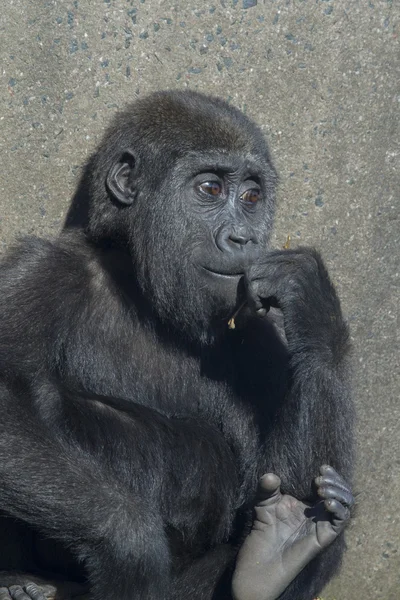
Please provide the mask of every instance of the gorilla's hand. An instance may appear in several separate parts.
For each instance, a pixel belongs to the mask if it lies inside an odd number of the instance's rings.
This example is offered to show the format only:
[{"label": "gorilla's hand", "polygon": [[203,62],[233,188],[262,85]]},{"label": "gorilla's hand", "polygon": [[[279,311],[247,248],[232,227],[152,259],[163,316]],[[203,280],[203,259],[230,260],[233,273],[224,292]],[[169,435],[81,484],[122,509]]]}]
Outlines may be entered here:
[{"label": "gorilla's hand", "polygon": [[87,587],[74,582],[62,581],[50,581],[41,577],[27,573],[9,572],[0,571],[0,600],[70,600],[88,592]]},{"label": "gorilla's hand", "polygon": [[329,466],[321,466],[320,476],[315,479],[318,495],[323,499],[314,506],[310,507],[288,495],[282,495],[280,489],[280,480],[276,475],[269,473],[261,478],[259,488],[259,499],[255,508],[256,515],[251,532],[246,539],[239,553],[232,583],[232,591],[234,600],[275,600],[308,563],[322,550],[334,541],[350,519],[350,508],[354,502],[353,496],[346,482]]},{"label": "gorilla's hand", "polygon": [[334,352],[342,347],[341,342],[347,340],[347,330],[342,318],[339,300],[319,254],[313,248],[300,248],[292,250],[274,250],[265,255],[249,267],[245,275],[245,282],[249,304],[258,314],[263,315],[269,306],[276,306],[282,310],[285,323],[285,333],[291,349],[317,349],[328,348]]}]

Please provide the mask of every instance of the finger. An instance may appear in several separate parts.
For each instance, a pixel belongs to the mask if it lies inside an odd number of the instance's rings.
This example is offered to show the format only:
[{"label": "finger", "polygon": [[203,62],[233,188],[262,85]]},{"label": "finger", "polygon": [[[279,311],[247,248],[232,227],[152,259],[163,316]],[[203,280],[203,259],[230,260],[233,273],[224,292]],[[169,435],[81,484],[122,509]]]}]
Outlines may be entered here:
[{"label": "finger", "polygon": [[9,590],[12,600],[31,600],[30,596],[24,591],[22,587],[18,585],[13,585],[15,586],[10,586]]},{"label": "finger", "polygon": [[278,258],[272,258],[264,257],[262,264],[255,264],[244,274],[244,284],[247,295],[247,301],[250,307],[256,312],[264,310],[268,312],[271,304],[277,304],[275,298],[277,288],[282,277],[280,266]]},{"label": "finger", "polygon": [[[334,468],[329,465],[324,464],[320,468],[320,476],[315,479],[315,483],[317,487],[327,487],[325,486],[335,487],[341,489],[346,492],[352,496],[351,488],[347,481],[340,475],[338,473]],[[354,497],[353,502],[354,504]]]},{"label": "finger", "polygon": [[345,491],[351,494],[351,490],[350,486],[345,483],[347,482],[341,483],[342,480],[329,476],[319,476],[315,478],[315,483],[317,487],[331,486],[336,487]]},{"label": "finger", "polygon": [[347,488],[349,487],[347,483],[343,478],[334,468],[329,465],[325,464],[320,467],[320,475],[334,479],[336,483],[341,485]]},{"label": "finger", "polygon": [[24,589],[29,596],[33,600],[46,600],[46,597],[55,596],[56,589],[52,586],[46,586],[48,592],[45,597],[45,589],[39,586],[32,582],[24,586]]},{"label": "finger", "polygon": [[245,287],[247,296],[247,302],[251,309],[258,314],[261,310],[261,317],[264,308],[265,308],[260,297],[257,292],[257,287],[254,282],[249,279],[247,275],[245,275],[244,280]]},{"label": "finger", "polygon": [[324,486],[318,488],[317,492],[320,497],[326,500],[331,499],[335,499],[348,507],[352,507],[354,503],[354,499],[351,493],[339,488],[331,486]]},{"label": "finger", "polygon": [[348,508],[344,506],[338,501],[334,499],[328,499],[324,501],[324,505],[327,511],[332,514],[333,526],[338,528],[342,527],[350,518],[350,512]]},{"label": "finger", "polygon": [[4,587],[0,587],[0,600],[11,600],[11,596],[10,596],[8,588]]}]

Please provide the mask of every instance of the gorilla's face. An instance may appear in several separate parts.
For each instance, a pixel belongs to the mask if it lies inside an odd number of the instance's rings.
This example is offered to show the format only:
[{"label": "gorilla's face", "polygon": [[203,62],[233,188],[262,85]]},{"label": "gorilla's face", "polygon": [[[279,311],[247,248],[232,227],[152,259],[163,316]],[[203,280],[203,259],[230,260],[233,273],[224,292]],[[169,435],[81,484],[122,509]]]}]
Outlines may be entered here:
[{"label": "gorilla's face", "polygon": [[[259,251],[259,237],[262,232],[258,231],[257,220],[260,216],[260,205],[263,195],[259,173],[255,166],[237,159],[216,163],[210,166],[199,164],[198,173],[188,182],[187,189],[182,192],[183,200],[189,202],[191,206],[189,213],[191,224],[189,228],[193,233],[197,231],[198,243],[193,248],[191,257],[194,264],[202,270],[215,276],[210,280],[227,280],[239,277],[243,274],[245,267],[255,259]],[[192,246],[190,239],[186,239],[188,247]]]},{"label": "gorilla's face", "polygon": [[267,246],[272,224],[272,207],[267,184],[262,170],[253,159],[232,154],[210,153],[207,157],[189,153],[178,160],[159,188],[156,195],[147,202],[147,224],[139,229],[133,225],[132,239],[133,255],[142,257],[135,264],[141,285],[160,315],[187,331],[208,333],[220,323],[224,328],[240,302],[243,291],[243,275],[246,269]]},{"label": "gorilla's face", "polygon": [[235,302],[238,283],[246,267],[255,260],[266,241],[268,214],[265,204],[265,190],[261,173],[254,162],[238,156],[219,154],[209,154],[208,159],[189,155],[179,161],[165,190],[171,189],[173,182],[182,182],[176,191],[174,213],[174,218],[179,220],[179,236],[175,236],[174,243],[184,258],[185,272],[191,271],[198,279],[199,285],[210,295],[218,295],[218,305],[228,304],[231,309]]},{"label": "gorilla's face", "polygon": [[[108,172],[107,189],[119,211],[123,213],[136,274],[142,291],[163,322],[172,325],[193,338],[206,338],[220,325],[224,327],[240,301],[243,275],[246,268],[266,249],[271,231],[274,207],[275,172],[271,164],[266,144],[257,127],[241,113],[223,102],[194,93],[168,92],[147,98],[130,113],[129,147],[119,151]],[[121,145],[121,132],[116,142]]]}]

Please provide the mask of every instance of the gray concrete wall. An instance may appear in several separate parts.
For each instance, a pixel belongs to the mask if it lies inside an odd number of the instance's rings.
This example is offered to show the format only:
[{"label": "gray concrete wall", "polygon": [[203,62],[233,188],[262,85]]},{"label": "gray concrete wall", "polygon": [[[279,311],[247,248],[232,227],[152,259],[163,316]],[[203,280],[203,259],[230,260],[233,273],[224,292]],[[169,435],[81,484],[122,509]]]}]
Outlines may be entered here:
[{"label": "gray concrete wall", "polygon": [[358,474],[359,506],[357,518],[348,536],[349,547],[342,574],[324,593],[324,600],[398,600],[400,596],[400,533],[399,340],[397,328],[399,292],[399,183],[397,174],[399,166],[399,50],[398,23],[400,3],[395,0],[216,0],[212,3],[153,0],[3,0],[0,18],[2,80],[1,84],[0,125],[1,148],[0,245],[3,252],[16,234],[57,234],[81,168],[112,114],[127,102],[154,89],[177,87],[197,89],[227,98],[257,120],[268,137],[281,179],[275,243],[280,247],[290,233],[294,244],[314,244],[322,251],[341,294],[344,310],[351,324],[354,347],[355,394],[358,408]]}]

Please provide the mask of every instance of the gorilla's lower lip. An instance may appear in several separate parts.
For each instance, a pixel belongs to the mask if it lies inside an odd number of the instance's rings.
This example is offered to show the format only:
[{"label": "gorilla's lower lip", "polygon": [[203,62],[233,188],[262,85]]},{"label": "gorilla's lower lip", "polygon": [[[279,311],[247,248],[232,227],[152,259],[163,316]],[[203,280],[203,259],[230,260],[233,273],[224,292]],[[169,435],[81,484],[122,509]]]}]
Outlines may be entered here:
[{"label": "gorilla's lower lip", "polygon": [[243,272],[230,273],[226,272],[222,272],[214,270],[204,267],[202,267],[203,270],[214,275],[227,278],[237,278],[243,276]]}]

